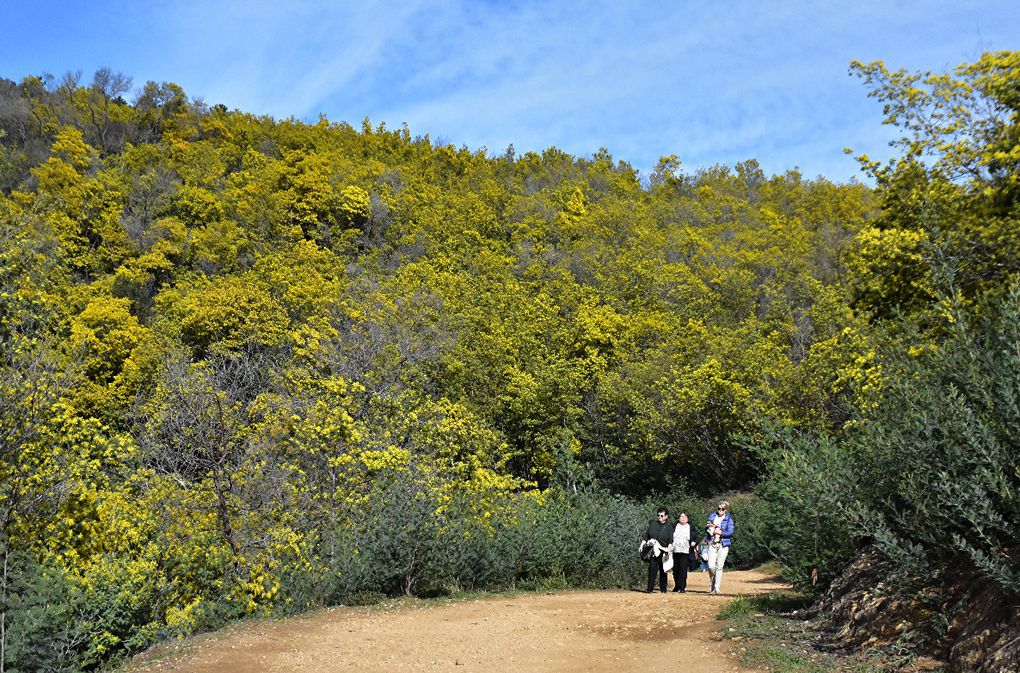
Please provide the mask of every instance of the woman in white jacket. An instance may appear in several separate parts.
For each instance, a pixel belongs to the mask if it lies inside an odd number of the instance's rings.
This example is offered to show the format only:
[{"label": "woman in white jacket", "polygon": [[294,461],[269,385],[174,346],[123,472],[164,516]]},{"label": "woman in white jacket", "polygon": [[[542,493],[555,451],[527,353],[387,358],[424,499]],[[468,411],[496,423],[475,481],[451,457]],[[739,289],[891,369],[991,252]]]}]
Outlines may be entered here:
[{"label": "woman in white jacket", "polygon": [[678,518],[678,523],[674,530],[672,547],[674,555],[674,561],[672,570],[674,582],[673,592],[685,592],[690,559],[691,554],[698,541],[686,512],[681,512]]}]

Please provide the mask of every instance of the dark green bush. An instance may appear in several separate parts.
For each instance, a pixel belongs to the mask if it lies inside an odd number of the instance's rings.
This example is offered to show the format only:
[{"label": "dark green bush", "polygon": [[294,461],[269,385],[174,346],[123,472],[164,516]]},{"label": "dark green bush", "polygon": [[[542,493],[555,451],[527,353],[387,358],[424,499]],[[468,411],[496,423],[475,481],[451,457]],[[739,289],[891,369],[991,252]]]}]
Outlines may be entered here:
[{"label": "dark green bush", "polygon": [[[726,498],[730,503],[730,509],[735,521],[735,532],[732,545],[726,561],[727,566],[737,569],[745,569],[757,566],[774,559],[773,544],[773,523],[774,516],[770,511],[770,504],[764,501],[756,494],[734,494]],[[721,497],[707,503],[713,512]]]},{"label": "dark green bush", "polygon": [[78,670],[87,640],[75,613],[71,588],[62,573],[58,570],[41,564],[26,552],[9,552],[0,546],[0,559],[3,563],[2,591],[0,591],[0,608],[5,624],[4,669],[10,673],[62,673]]},{"label": "dark green bush", "polygon": [[855,523],[873,526],[877,542],[885,553],[911,565],[920,575],[929,573],[932,565],[946,568],[963,560],[1012,595],[1020,595],[1020,576],[1016,569],[1016,555],[1020,550],[1020,335],[1020,286],[1015,286],[985,316],[975,319],[960,312],[945,343],[935,351],[916,358],[900,355],[905,375],[897,379],[871,422],[863,424],[852,440],[859,472],[858,495],[850,509]]},{"label": "dark green bush", "polygon": [[780,436],[769,454],[771,477],[760,491],[774,519],[775,553],[791,570],[791,578],[804,586],[816,569],[823,585],[859,545],[872,541],[902,569],[898,576],[905,580],[965,564],[1010,594],[1020,595],[1020,580],[1015,559],[1020,550],[1020,362],[1020,289],[1015,287],[977,319],[959,311],[943,343],[918,356],[905,349],[888,358],[888,371],[898,372],[874,412],[856,422],[842,439]]},{"label": "dark green bush", "polygon": [[547,491],[540,500],[527,493],[510,497],[486,519],[479,518],[470,503],[452,503],[442,508],[430,488],[407,474],[380,479],[365,508],[350,514],[350,524],[322,535],[322,555],[329,572],[324,576],[314,571],[284,578],[289,607],[349,603],[357,596],[367,594],[428,596],[463,590],[500,590],[514,588],[561,586],[610,587],[629,586],[640,578],[643,568],[635,548],[650,515],[647,507],[601,490]]},{"label": "dark green bush", "polygon": [[[776,437],[776,446],[770,455],[771,476],[759,489],[761,520],[757,530],[762,531],[760,545],[783,564],[786,578],[799,587],[821,590],[838,574],[852,556],[855,542],[844,508],[851,491],[854,477],[849,472],[848,459],[842,448],[828,438],[799,437],[787,433]],[[866,536],[870,530],[857,531]]]}]

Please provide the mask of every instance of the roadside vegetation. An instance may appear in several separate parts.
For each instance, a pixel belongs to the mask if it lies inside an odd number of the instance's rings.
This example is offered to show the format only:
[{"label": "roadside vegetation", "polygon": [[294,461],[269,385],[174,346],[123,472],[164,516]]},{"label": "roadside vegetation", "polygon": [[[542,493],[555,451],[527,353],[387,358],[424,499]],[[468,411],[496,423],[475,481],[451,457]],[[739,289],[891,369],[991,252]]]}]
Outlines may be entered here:
[{"label": "roadside vegetation", "polygon": [[814,601],[811,595],[786,592],[751,596],[739,596],[721,610],[719,617],[723,622],[723,637],[732,643],[743,665],[775,673],[885,673],[896,669],[894,660],[878,651],[856,654],[839,653],[828,651],[814,625],[801,614]]},{"label": "roadside vegetation", "polygon": [[699,524],[713,495],[730,494],[739,529],[730,563],[739,568],[776,559],[796,588],[861,629],[840,636],[860,646],[872,612],[850,610],[835,593],[884,597],[913,627],[887,636],[906,657],[933,651],[953,670],[977,670],[969,652],[989,651],[982,670],[1006,670],[1020,659],[1016,609],[974,616],[975,596],[1020,596],[1020,436],[1020,53],[1002,51],[947,73],[892,72],[879,62],[851,67],[903,134],[900,155],[885,164],[859,157],[875,186],[761,171],[755,160],[691,172],[670,155],[647,177],[602,149],[591,156],[458,148],[379,125],[275,120],[193,100],[174,83],[133,84],[112,71],[0,82],[0,671],[92,671],[163,640],[218,627],[232,620],[390,596],[547,586],[626,586],[640,575],[636,541],[657,504],[688,509]]}]

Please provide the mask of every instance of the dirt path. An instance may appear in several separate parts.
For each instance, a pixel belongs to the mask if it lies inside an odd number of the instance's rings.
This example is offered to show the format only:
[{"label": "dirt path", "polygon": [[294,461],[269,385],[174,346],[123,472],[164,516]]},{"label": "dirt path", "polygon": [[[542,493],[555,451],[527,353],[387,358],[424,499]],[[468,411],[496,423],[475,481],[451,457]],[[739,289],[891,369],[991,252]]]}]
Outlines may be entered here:
[{"label": "dirt path", "polygon": [[192,642],[140,656],[124,670],[133,672],[186,671],[191,673],[318,672],[381,672],[446,671],[457,673],[581,672],[642,673],[659,668],[701,671],[751,671],[738,665],[732,643],[720,642],[720,626],[715,614],[735,595],[766,592],[783,586],[773,578],[757,571],[727,571],[724,577],[725,596],[707,595],[707,573],[692,573],[687,593],[649,594],[633,591],[570,591],[437,604],[418,600],[391,608],[336,608],[285,621],[247,623]]}]

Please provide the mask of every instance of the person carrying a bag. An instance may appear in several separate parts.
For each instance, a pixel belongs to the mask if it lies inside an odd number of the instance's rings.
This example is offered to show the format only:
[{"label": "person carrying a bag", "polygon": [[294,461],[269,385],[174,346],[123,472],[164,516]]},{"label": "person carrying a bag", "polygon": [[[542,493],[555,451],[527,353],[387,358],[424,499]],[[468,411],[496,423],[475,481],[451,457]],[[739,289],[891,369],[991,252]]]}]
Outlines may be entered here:
[{"label": "person carrying a bag", "polygon": [[642,558],[648,562],[648,570],[647,593],[652,593],[658,576],[660,591],[664,594],[667,590],[667,576],[663,566],[666,554],[672,551],[672,543],[674,527],[669,520],[668,510],[664,507],[659,507],[656,518],[648,524],[643,540],[638,548]]}]

